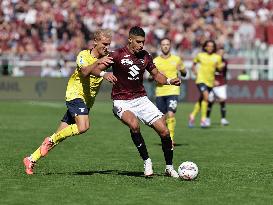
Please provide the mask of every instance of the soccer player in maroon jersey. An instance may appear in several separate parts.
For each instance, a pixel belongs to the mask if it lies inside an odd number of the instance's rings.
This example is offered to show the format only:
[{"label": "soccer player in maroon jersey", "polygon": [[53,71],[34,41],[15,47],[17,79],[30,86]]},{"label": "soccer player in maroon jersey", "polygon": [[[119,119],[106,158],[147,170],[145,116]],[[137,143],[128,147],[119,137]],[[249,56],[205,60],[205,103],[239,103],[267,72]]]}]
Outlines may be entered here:
[{"label": "soccer player in maroon jersey", "polygon": [[221,71],[216,71],[215,74],[215,81],[214,83],[215,85],[209,95],[209,100],[207,112],[207,117],[206,122],[209,126],[211,125],[210,116],[212,108],[213,105],[215,100],[218,100],[220,104],[221,118],[221,124],[225,126],[229,124],[229,123],[226,119],[226,109],[227,89],[227,81],[226,77],[227,73],[227,66],[228,62],[227,61],[224,57],[225,52],[223,47],[220,47],[218,50],[218,54],[222,57],[222,61],[224,65],[224,66]]},{"label": "soccer player in maroon jersey", "polygon": [[150,176],[153,174],[152,163],[149,157],[145,142],[140,131],[140,127],[139,120],[145,124],[153,128],[157,132],[161,139],[164,156],[166,163],[166,167],[165,171],[166,175],[177,178],[179,177],[173,166],[172,160],[173,158],[173,149],[169,131],[162,113],[158,109],[147,97],[143,84],[143,74],[146,69],[152,76],[154,80],[161,84],[170,84],[179,86],[181,83],[180,78],[170,79],[161,74],[155,66],[152,58],[147,51],[143,50],[145,39],[145,33],[143,29],[137,26],[135,26],[130,29],[129,33],[128,44],[122,48],[118,49],[108,56],[109,65],[103,64],[93,64],[91,73],[96,76],[103,76],[107,74],[104,70],[111,66],[115,77],[111,95],[113,102],[113,112],[123,123],[129,127],[132,139],[141,157],[144,161],[144,176]]}]

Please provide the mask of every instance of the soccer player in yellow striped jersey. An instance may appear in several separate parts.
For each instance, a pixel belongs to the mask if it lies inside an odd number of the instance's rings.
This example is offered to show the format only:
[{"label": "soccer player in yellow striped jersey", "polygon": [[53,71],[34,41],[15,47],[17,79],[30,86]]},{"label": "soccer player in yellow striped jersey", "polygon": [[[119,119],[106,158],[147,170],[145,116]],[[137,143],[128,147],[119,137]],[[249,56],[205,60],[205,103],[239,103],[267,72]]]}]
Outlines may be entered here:
[{"label": "soccer player in yellow striped jersey", "polygon": [[81,51],[78,55],[76,61],[77,66],[74,72],[68,82],[66,93],[66,99],[67,111],[64,115],[56,132],[49,137],[45,138],[41,146],[29,156],[24,158],[23,162],[25,166],[25,171],[28,175],[33,174],[34,165],[40,158],[45,156],[52,148],[62,141],[71,136],[82,134],[88,130],[90,126],[89,117],[89,110],[93,105],[103,79],[104,78],[110,82],[114,82],[115,78],[113,74],[105,71],[100,77],[96,77],[90,74],[93,64],[97,64],[101,63],[107,65],[112,62],[111,58],[107,57],[108,51],[111,41],[111,34],[110,30],[102,30],[95,31],[94,36],[94,48],[90,50],[90,49]]},{"label": "soccer player in yellow striped jersey", "polygon": [[[180,94],[180,87],[172,85],[165,85],[157,84],[155,92],[156,98],[156,105],[161,112],[165,114],[167,126],[170,132],[170,136],[172,140],[173,146],[175,145],[174,139],[175,129],[176,122],[175,115],[177,109],[178,97]],[[179,71],[182,76],[186,76],[186,71],[182,59],[178,56],[171,54],[171,40],[167,38],[163,38],[160,42],[161,51],[161,55],[154,59],[154,63],[159,71],[165,75],[166,77],[171,79],[179,77]]]},{"label": "soccer player in yellow striped jersey", "polygon": [[[200,96],[198,101],[195,105],[193,110],[189,117],[189,124],[188,122],[189,127],[193,127],[194,125],[194,120],[197,113],[199,112],[199,111],[201,107],[201,119],[200,124],[202,128],[205,128],[209,126],[206,122],[206,115],[207,111],[208,101],[209,92],[211,91],[214,84],[215,74],[216,69],[221,70],[223,66],[222,60],[220,55],[216,54],[216,43],[212,40],[207,40],[203,45],[203,52],[198,53],[196,57],[194,58],[193,63],[192,70],[193,72],[196,76],[196,84],[200,93]],[[197,63],[199,65],[197,70],[197,68],[196,67]]]}]

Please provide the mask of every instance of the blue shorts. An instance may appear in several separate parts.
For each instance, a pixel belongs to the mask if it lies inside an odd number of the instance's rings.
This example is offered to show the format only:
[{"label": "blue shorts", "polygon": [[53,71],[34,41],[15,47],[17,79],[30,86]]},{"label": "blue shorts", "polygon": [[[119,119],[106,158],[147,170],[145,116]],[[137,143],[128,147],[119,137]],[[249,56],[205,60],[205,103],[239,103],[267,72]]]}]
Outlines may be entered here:
[{"label": "blue shorts", "polygon": [[176,112],[178,101],[178,96],[176,95],[171,95],[167,96],[162,96],[156,97],[156,105],[159,110],[164,114],[165,114],[169,111],[173,112],[174,113]]},{"label": "blue shorts", "polygon": [[64,122],[65,122],[70,125],[71,124],[75,124],[75,116],[80,115],[88,115],[90,109],[88,108],[87,107],[83,100],[79,98],[69,101],[66,101],[66,105],[68,109],[61,121]]},{"label": "blue shorts", "polygon": [[198,89],[202,94],[205,90],[206,91],[210,92],[212,89],[212,87],[208,87],[207,85],[203,83],[198,83],[200,84],[196,84],[198,88]]}]

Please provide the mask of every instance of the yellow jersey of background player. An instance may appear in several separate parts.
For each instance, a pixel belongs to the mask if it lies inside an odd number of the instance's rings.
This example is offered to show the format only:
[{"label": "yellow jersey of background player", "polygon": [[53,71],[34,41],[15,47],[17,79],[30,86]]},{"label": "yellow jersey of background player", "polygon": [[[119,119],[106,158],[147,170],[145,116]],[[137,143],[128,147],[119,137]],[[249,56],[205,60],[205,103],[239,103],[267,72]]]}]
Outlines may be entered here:
[{"label": "yellow jersey of background player", "polygon": [[[193,110],[189,116],[189,120],[188,124],[189,128],[194,127],[194,120],[201,107],[201,116],[200,127],[205,128],[209,126],[206,122],[206,117],[208,101],[209,92],[211,91],[214,84],[215,77],[215,73],[216,69],[221,70],[223,66],[222,59],[220,55],[216,54],[216,43],[212,40],[208,40],[204,42],[202,49],[204,51],[199,53],[196,56],[193,61],[192,70],[196,77],[196,84],[200,94],[198,101],[194,106]],[[197,63],[198,65],[198,69],[196,69]]]},{"label": "yellow jersey of background player", "polygon": [[[180,69],[184,69],[183,63],[180,57],[172,54],[170,54],[167,58],[160,56],[159,56],[154,59],[154,63],[160,72],[164,74],[167,77],[171,79],[174,78],[178,77],[179,68]],[[179,86],[169,85],[163,85],[157,84],[155,94],[158,98],[158,96],[175,95],[180,95],[180,88]]]},{"label": "yellow jersey of background player", "polygon": [[214,84],[215,77],[215,73],[217,66],[218,65],[222,65],[222,63],[221,56],[216,53],[213,53],[211,54],[207,52],[201,52],[197,54],[193,61],[195,64],[199,64],[198,70],[197,73],[196,84],[198,84],[203,83],[212,88]]},{"label": "yellow jersey of background player", "polygon": [[[180,87],[173,85],[161,85],[157,84],[155,92],[156,96],[156,105],[161,112],[165,114],[167,124],[173,144],[174,146],[174,131],[176,123],[175,114],[177,108],[178,98],[180,94]],[[170,53],[171,46],[171,42],[169,38],[165,38],[160,41],[161,50],[162,54],[154,59],[154,63],[159,71],[164,74],[167,78],[171,79],[179,77],[179,72],[181,72],[181,75],[184,76],[186,75],[186,71],[182,61],[180,57]]]}]

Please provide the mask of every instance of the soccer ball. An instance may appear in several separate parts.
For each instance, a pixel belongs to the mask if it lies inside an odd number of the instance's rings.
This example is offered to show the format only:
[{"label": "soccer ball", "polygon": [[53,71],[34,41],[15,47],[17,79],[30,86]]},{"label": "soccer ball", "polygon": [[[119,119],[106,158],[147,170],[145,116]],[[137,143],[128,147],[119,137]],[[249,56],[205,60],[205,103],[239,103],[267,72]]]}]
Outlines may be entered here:
[{"label": "soccer ball", "polygon": [[198,169],[197,165],[193,162],[189,161],[185,161],[187,162],[184,162],[180,165],[178,169],[178,173],[180,177],[181,178],[185,180],[192,180],[196,178],[198,174]]}]

